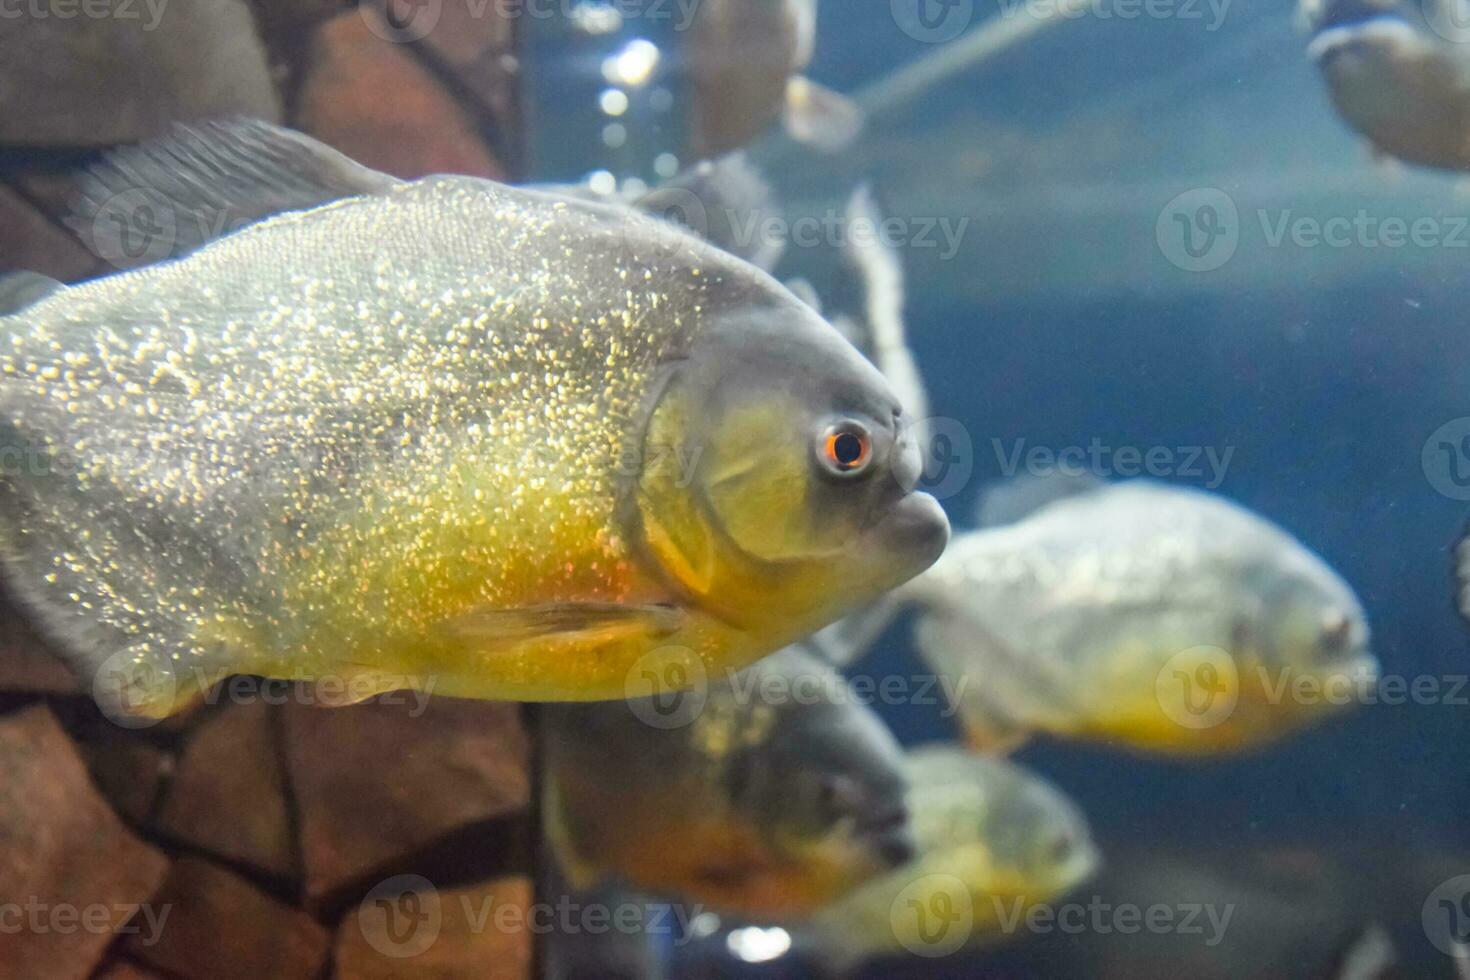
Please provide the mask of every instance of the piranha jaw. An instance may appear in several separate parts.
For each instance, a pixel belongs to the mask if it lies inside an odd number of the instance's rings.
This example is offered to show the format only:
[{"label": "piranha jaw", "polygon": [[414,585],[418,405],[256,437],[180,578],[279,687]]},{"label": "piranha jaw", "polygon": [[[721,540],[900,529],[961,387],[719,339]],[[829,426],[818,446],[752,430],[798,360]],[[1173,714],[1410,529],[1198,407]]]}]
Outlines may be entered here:
[{"label": "piranha jaw", "polygon": [[[618,521],[645,571],[688,607],[756,637],[769,650],[824,627],[934,564],[950,538],[942,507],[914,487],[923,466],[896,404],[873,369],[852,350],[804,352],[811,387],[792,383],[760,347],[721,345],[707,358],[695,355],[667,365],[650,399],[639,434],[641,471],[626,476],[619,495]],[[836,433],[862,435],[854,472],[842,471],[842,461],[823,457]]]}]

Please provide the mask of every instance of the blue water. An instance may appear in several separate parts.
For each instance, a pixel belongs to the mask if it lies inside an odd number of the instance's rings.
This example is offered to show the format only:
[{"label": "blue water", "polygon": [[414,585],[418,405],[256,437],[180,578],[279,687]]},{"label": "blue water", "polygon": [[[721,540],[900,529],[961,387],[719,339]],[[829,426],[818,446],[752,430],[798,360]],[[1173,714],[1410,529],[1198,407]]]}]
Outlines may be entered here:
[{"label": "blue water", "polygon": [[[859,146],[835,159],[783,150],[768,174],[795,214],[837,208],[858,179],[873,181],[892,215],[970,220],[960,251],[946,260],[931,249],[907,250],[909,331],[937,415],[960,420],[971,435],[973,478],[945,503],[956,526],[969,526],[976,492],[1003,473],[995,445],[1205,447],[1233,454],[1219,492],[1283,525],[1339,569],[1365,602],[1385,675],[1435,678],[1457,704],[1368,705],[1243,759],[1184,763],[1155,761],[1097,747],[1036,743],[1017,757],[1064,787],[1084,806],[1105,852],[1180,848],[1221,859],[1291,847],[1324,853],[1354,881],[1348,901],[1392,931],[1407,976],[1451,976],[1449,961],[1429,947],[1418,921],[1427,887],[1390,882],[1402,854],[1432,855],[1444,878],[1470,871],[1470,788],[1465,775],[1470,643],[1453,610],[1449,552],[1470,515],[1470,504],[1438,492],[1420,457],[1431,432],[1470,413],[1470,236],[1454,233],[1470,206],[1453,177],[1378,166],[1333,111],[1286,8],[1263,0],[1236,0],[1214,30],[1191,18],[1085,19],[1054,28],[871,124]],[[839,91],[857,92],[935,49],[898,31],[889,5],[826,2],[812,76]],[[1239,249],[1221,269],[1191,273],[1171,263],[1159,241],[1158,219],[1176,195],[1198,187],[1225,193],[1239,209]],[[1270,227],[1279,220],[1349,218],[1363,211],[1375,220],[1431,218],[1447,239],[1431,246],[1305,246],[1271,240]],[[1057,967],[1016,948],[980,964],[918,964],[903,976],[1040,976]],[[546,179],[634,165],[559,136],[544,139]],[[922,742],[955,734],[936,709],[879,708],[903,741]],[[901,622],[863,669],[877,676],[921,671]],[[795,251],[785,271],[831,270],[832,256]],[[993,3],[979,3],[972,31],[996,14]],[[763,976],[803,975],[790,965],[764,968]]]},{"label": "blue water", "polygon": [[[931,92],[910,110],[876,124],[855,153],[772,173],[797,207],[820,214],[857,178],[872,179],[897,215],[971,217],[970,233],[954,260],[908,250],[908,329],[937,414],[962,421],[973,437],[973,480],[946,504],[957,526],[968,526],[976,490],[1004,474],[993,441],[1059,448],[1099,441],[1112,447],[1210,447],[1233,452],[1220,492],[1287,527],[1342,572],[1366,603],[1384,673],[1436,679],[1455,704],[1369,705],[1245,759],[1182,764],[1052,742],[1030,746],[1018,758],[1067,789],[1085,808],[1106,853],[1136,848],[1184,849],[1217,858],[1290,846],[1329,853],[1355,885],[1350,899],[1394,933],[1406,976],[1452,976],[1449,961],[1428,946],[1418,921],[1427,886],[1388,886],[1381,867],[1405,852],[1464,855],[1442,866],[1442,878],[1470,870],[1464,747],[1470,731],[1468,634],[1452,610],[1449,550],[1470,516],[1470,505],[1435,491],[1420,458],[1430,432],[1470,412],[1469,248],[1450,240],[1433,247],[1296,247],[1267,239],[1266,226],[1283,216],[1431,217],[1449,232],[1470,207],[1449,176],[1381,169],[1334,114],[1286,11],[1270,3],[1234,3],[1217,32],[1176,20],[1066,24]],[[900,36],[883,4],[829,4],[813,74],[839,90],[856,91],[930,49]],[[1161,253],[1154,222],[1175,194],[1198,187],[1223,188],[1242,210],[1239,250],[1225,268],[1204,274],[1177,269]],[[871,976],[1046,976],[1058,963],[1022,948],[969,961],[884,968]],[[913,706],[880,710],[908,743],[954,736],[946,718]],[[900,623],[863,669],[877,676],[922,671]],[[820,258],[796,254],[790,264],[820,267]]]}]

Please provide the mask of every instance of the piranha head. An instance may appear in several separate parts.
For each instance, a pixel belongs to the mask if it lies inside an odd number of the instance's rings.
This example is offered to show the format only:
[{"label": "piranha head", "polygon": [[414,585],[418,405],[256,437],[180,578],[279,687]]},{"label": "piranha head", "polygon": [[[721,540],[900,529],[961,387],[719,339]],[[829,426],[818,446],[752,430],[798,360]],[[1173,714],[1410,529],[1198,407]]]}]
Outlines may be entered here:
[{"label": "piranha head", "polygon": [[1242,698],[1266,693],[1255,688],[1271,687],[1280,712],[1303,723],[1317,715],[1359,704],[1372,694],[1380,668],[1370,649],[1367,616],[1349,585],[1315,555],[1300,548],[1254,567],[1247,575],[1246,608],[1236,615],[1231,646],[1236,663],[1258,665],[1259,684],[1248,676],[1242,679]]},{"label": "piranha head", "polygon": [[759,829],[735,905],[743,905],[749,912],[800,919],[874,877],[903,865],[915,857],[916,845],[905,799],[908,789],[902,752],[891,732],[870,709],[853,701],[842,678],[833,671],[808,670],[787,651],[753,669],[785,672],[791,681],[790,694],[778,705],[758,707],[770,717],[766,738],[737,752],[728,768],[725,788],[740,825]]},{"label": "piranha head", "polygon": [[1073,801],[1050,783],[1006,764],[996,764],[991,780],[991,794],[995,800],[993,811],[987,814],[984,835],[993,859],[996,878],[987,889],[1034,903],[1047,902],[1065,893],[1091,877],[1100,865],[1100,855],[1083,812]]},{"label": "piranha head", "polygon": [[716,316],[684,359],[670,365],[645,429],[641,470],[631,497],[632,519],[644,550],[675,590],[729,624],[783,643],[816,630],[921,572],[936,560],[948,541],[949,524],[935,499],[914,489],[922,468],[919,448],[906,434],[910,423],[882,376],[825,321],[783,290]]}]

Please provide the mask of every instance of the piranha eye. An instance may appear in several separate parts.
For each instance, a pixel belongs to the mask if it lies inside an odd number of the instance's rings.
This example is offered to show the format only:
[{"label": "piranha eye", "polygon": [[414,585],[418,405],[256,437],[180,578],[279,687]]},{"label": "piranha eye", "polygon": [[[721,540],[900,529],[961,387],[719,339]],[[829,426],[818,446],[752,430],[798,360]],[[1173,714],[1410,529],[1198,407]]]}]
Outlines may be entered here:
[{"label": "piranha eye", "polygon": [[829,427],[824,434],[819,447],[819,456],[822,463],[829,471],[842,476],[852,476],[863,472],[872,460],[873,452],[871,435],[865,427],[855,421],[847,420]]}]

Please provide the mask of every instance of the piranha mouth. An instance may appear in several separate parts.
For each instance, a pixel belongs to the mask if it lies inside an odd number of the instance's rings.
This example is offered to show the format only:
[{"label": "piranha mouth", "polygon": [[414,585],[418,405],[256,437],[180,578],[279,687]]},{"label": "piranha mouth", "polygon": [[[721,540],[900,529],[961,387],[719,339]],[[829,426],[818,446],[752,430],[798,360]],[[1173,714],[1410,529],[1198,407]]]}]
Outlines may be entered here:
[{"label": "piranha mouth", "polygon": [[885,868],[896,869],[909,863],[917,856],[918,846],[912,828],[907,807],[900,807],[863,817],[858,827],[859,834],[871,844],[873,851]]},{"label": "piranha mouth", "polygon": [[896,584],[900,584],[934,564],[946,548],[950,537],[950,525],[943,509],[934,497],[922,491],[912,491],[899,499],[884,511],[859,541],[858,548],[864,554],[881,554],[897,560],[892,567],[895,574],[902,576]]},{"label": "piranha mouth", "polygon": [[950,536],[950,525],[942,508],[933,496],[916,488],[923,474],[923,462],[919,446],[905,434],[900,434],[889,458],[887,479],[893,481],[870,512],[868,529],[854,545],[861,555],[877,555],[894,560],[890,567],[895,576],[889,587],[899,585],[931,566],[945,550]]}]

